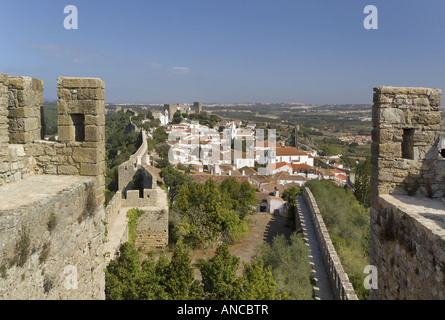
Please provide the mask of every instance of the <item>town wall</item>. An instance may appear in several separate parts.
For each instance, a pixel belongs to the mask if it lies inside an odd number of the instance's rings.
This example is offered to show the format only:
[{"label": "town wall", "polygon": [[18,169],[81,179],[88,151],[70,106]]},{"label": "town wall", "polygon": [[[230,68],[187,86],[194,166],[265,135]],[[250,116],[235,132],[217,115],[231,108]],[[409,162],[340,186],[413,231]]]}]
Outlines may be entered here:
[{"label": "town wall", "polygon": [[130,156],[130,159],[118,166],[118,189],[125,194],[126,194],[127,189],[132,187],[130,184],[134,176],[141,168],[142,162],[146,161],[146,156],[148,152],[147,135],[144,130],[141,131],[142,143],[138,150],[134,154]]},{"label": "town wall", "polygon": [[[97,207],[93,198],[95,186],[94,180],[89,178],[68,176],[35,175],[23,180],[0,187],[0,242],[2,246],[0,252],[0,299],[15,300],[62,300],[104,299],[104,290],[105,286],[103,249],[104,227],[103,220],[105,216],[102,206]],[[5,202],[7,198],[11,199],[10,203]]]},{"label": "town wall", "polygon": [[353,287],[349,280],[348,276],[344,270],[340,260],[335,249],[324,222],[315,199],[311,191],[307,187],[303,187],[303,195],[308,205],[309,209],[316,232],[316,235],[319,243],[324,265],[335,297],[340,300],[358,300]]},{"label": "town wall", "polygon": [[439,108],[441,101],[441,89],[415,88],[378,87],[374,89],[372,144],[372,155],[370,243],[370,262],[378,269],[378,287],[370,291],[370,298],[375,300],[394,299],[445,299],[445,204],[443,198],[445,194],[445,161],[438,158],[438,148],[441,118]]},{"label": "town wall", "polygon": [[[96,78],[75,78],[59,77],[57,81],[59,98],[58,105],[58,142],[42,141],[43,80],[26,77],[17,77],[0,74],[0,266],[0,297],[7,299],[104,299],[104,263],[103,250],[105,213],[103,207],[104,198],[105,142],[105,125],[104,82]],[[67,265],[72,275],[71,279],[65,272]],[[65,285],[68,278],[72,280],[71,285]]]}]

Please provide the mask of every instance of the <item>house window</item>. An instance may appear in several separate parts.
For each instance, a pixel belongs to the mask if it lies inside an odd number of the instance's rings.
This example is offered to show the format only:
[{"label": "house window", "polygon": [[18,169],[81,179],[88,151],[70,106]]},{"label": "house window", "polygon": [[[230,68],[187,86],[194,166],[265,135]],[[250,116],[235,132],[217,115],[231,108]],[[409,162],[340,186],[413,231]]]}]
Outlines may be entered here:
[{"label": "house window", "polygon": [[407,159],[414,159],[414,134],[415,130],[413,129],[403,129],[402,151],[402,158]]},{"label": "house window", "polygon": [[83,114],[71,114],[71,119],[75,128],[75,141],[82,142],[86,141],[85,140],[85,115]]}]

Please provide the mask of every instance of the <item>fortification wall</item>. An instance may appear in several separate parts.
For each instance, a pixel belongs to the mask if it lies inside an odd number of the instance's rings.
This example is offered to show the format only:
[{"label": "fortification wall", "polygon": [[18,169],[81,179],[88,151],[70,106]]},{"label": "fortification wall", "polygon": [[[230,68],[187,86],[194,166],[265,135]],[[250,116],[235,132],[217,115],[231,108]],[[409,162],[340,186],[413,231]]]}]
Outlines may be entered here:
[{"label": "fortification wall", "polygon": [[378,289],[371,290],[370,299],[413,300],[425,299],[429,300],[436,299],[445,300],[445,203],[442,199],[413,198],[409,196],[391,195],[381,195],[379,199],[379,209],[371,208],[371,222],[372,230],[370,246],[371,263],[377,267],[378,275]]},{"label": "fortification wall", "polygon": [[118,168],[118,190],[126,193],[127,188],[132,180],[137,171],[141,168],[142,161],[144,161],[148,151],[147,137],[146,133],[144,130],[141,131],[142,143],[138,150],[125,162],[121,164]]},{"label": "fortification wall", "polygon": [[[103,208],[104,197],[105,143],[105,125],[104,82],[96,78],[75,78],[59,77],[57,81],[59,98],[58,105],[58,120],[59,142],[41,141],[42,131],[43,81],[27,77],[12,77],[0,73],[0,290],[0,297],[7,299],[104,299],[104,261],[103,256],[104,220],[105,214]],[[67,278],[76,279],[76,289],[66,283]],[[64,276],[66,266],[71,266],[72,277]]]},{"label": "fortification wall", "polygon": [[38,300],[45,299],[104,299],[105,286],[103,248],[104,226],[102,221],[105,215],[102,206],[97,207],[91,197],[94,193],[95,185],[94,180],[83,177],[36,175],[15,183],[9,184],[0,188],[0,242],[2,246],[0,252],[0,298],[5,299],[23,300],[32,299]]},{"label": "fortification wall", "polygon": [[313,223],[316,231],[316,235],[320,246],[320,250],[322,254],[325,268],[328,274],[332,289],[337,299],[342,300],[358,300],[353,287],[349,280],[348,276],[344,270],[340,260],[333,245],[327,229],[324,222],[314,197],[310,190],[306,187],[304,187],[303,194],[311,213]]},{"label": "fortification wall", "polygon": [[112,225],[114,223],[118,216],[122,207],[122,193],[118,190],[113,197],[109,202],[106,207],[106,215],[107,219],[106,220],[108,224],[108,225]]},{"label": "fortification wall", "polygon": [[122,199],[121,202],[122,207],[155,207],[159,205],[159,200],[158,193],[161,192],[165,194],[163,190],[159,188],[153,189],[143,189],[143,197],[140,197],[139,190],[128,190],[126,199]]},{"label": "fortification wall", "polygon": [[445,204],[442,198],[445,194],[445,161],[438,159],[438,145],[441,119],[439,109],[441,98],[441,90],[425,88],[406,88],[380,87],[374,89],[372,144],[372,153],[370,255],[371,264],[377,267],[378,275],[378,288],[370,291],[370,299],[445,299]]},{"label": "fortification wall", "polygon": [[[125,162],[118,167],[118,186],[119,190],[107,206],[107,222],[111,230],[115,230],[114,223],[122,212],[121,208],[138,208],[146,212],[139,218],[135,232],[135,245],[137,249],[150,250],[157,248],[165,248],[168,244],[168,201],[166,193],[162,189],[157,186],[157,182],[156,175],[149,170],[144,164],[148,150],[147,137],[146,133],[143,129],[141,132],[142,144],[136,152]],[[113,239],[117,237],[119,241],[115,241],[107,245],[109,249],[111,258],[118,247],[119,244],[128,240],[128,230],[123,231],[109,236]],[[131,190],[132,186],[130,184],[134,176],[138,171],[142,174],[143,186],[143,193],[142,197],[139,190]],[[124,192],[126,198],[121,198]]]}]

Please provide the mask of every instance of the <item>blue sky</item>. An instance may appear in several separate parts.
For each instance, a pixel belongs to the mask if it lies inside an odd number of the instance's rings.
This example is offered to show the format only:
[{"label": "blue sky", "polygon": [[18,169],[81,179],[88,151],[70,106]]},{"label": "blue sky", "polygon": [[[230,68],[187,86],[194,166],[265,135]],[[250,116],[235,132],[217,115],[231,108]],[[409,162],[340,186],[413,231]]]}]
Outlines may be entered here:
[{"label": "blue sky", "polygon": [[[46,98],[56,99],[56,78],[62,76],[101,77],[106,83],[106,102],[158,103],[217,102],[299,102],[313,104],[372,103],[372,88],[381,85],[404,86],[421,86],[445,89],[445,0],[339,0],[193,0],[123,1],[27,0],[3,1],[0,11],[0,72],[12,75],[26,75],[44,80]],[[364,7],[371,4],[378,8],[379,30],[367,30],[363,27]],[[78,10],[78,30],[66,30],[63,26],[65,15],[62,11],[66,5],[75,5]]]}]

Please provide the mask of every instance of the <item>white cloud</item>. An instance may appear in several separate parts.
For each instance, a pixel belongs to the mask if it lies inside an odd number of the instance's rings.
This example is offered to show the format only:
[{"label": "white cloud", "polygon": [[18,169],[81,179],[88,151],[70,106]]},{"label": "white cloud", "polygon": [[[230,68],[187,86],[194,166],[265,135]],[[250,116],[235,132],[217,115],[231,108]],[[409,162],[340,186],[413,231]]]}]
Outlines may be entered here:
[{"label": "white cloud", "polygon": [[170,67],[170,72],[175,74],[182,75],[186,75],[190,73],[192,71],[187,67],[172,67],[171,69]]}]

